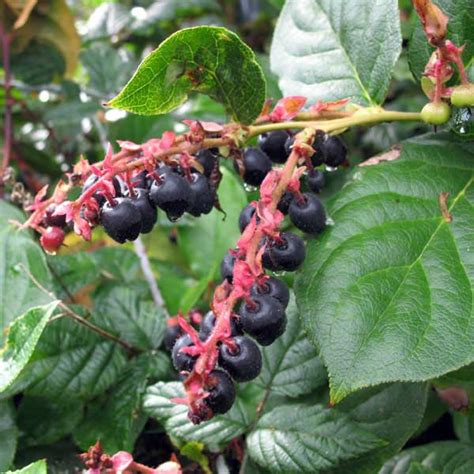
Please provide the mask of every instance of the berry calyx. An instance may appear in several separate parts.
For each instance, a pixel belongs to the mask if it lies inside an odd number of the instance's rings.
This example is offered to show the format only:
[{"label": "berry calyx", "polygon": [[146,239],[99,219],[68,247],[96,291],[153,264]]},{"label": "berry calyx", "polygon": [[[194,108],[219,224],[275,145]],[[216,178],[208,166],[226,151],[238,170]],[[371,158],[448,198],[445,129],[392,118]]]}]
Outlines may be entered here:
[{"label": "berry calyx", "polygon": [[262,366],[262,356],[260,350],[255,342],[249,338],[244,336],[237,336],[231,339],[232,347],[224,342],[219,349],[219,363],[222,368],[226,370],[233,379],[237,382],[246,382],[255,379],[260,373]]},{"label": "berry calyx", "polygon": [[267,246],[263,254],[262,261],[264,267],[273,271],[295,271],[303,262],[306,254],[304,242],[300,237],[290,232],[285,232],[280,234],[280,239],[268,242]]},{"label": "berry calyx", "polygon": [[258,186],[261,184],[265,177],[272,168],[272,164],[268,156],[258,148],[251,147],[244,150],[243,157],[243,163],[244,169],[243,180],[248,184],[254,186]]},{"label": "berry calyx", "polygon": [[132,199],[133,204],[139,212],[141,217],[141,233],[149,233],[153,228],[157,221],[157,210],[155,205],[150,200],[148,191],[145,189],[138,188],[134,190],[135,195]]},{"label": "berry calyx", "polygon": [[288,305],[290,296],[289,290],[285,282],[281,280],[274,277],[270,277],[262,284],[255,283],[252,287],[250,291],[251,296],[255,296],[266,295],[270,296],[278,300],[283,306],[285,309]]},{"label": "berry calyx", "polygon": [[251,218],[252,218],[256,211],[255,205],[251,204],[248,204],[241,212],[239,218],[239,226],[240,232],[244,232],[245,229],[250,222]]},{"label": "berry calyx", "polygon": [[186,353],[181,350],[186,347],[193,347],[194,344],[191,338],[187,333],[176,340],[172,350],[172,358],[173,364],[176,370],[180,371],[191,371],[193,368],[197,358]]},{"label": "berry calyx", "polygon": [[64,241],[65,234],[62,228],[55,226],[50,226],[45,230],[41,236],[40,241],[41,245],[45,251],[50,253],[54,253],[60,248]]},{"label": "berry calyx", "polygon": [[474,84],[469,83],[467,84],[462,84],[457,86],[453,88],[451,96],[451,102],[454,106],[459,107],[469,107],[474,106]]},{"label": "berry calyx", "polygon": [[159,207],[164,210],[171,221],[175,221],[185,213],[190,207],[192,203],[192,193],[191,188],[185,178],[174,172],[164,169],[159,174],[160,180],[152,183],[150,190],[150,199]]},{"label": "berry calyx", "polygon": [[300,197],[293,199],[289,207],[289,215],[291,220],[296,227],[304,232],[311,234],[315,234],[323,231],[326,225],[326,215],[323,204],[318,197],[310,193],[303,193]]},{"label": "berry calyx", "polygon": [[253,296],[249,303],[244,302],[240,308],[240,321],[244,332],[256,339],[259,344],[265,346],[269,345],[275,341],[285,330],[287,321],[284,308],[278,300],[268,295]]},{"label": "berry calyx", "polygon": [[192,195],[191,200],[191,205],[188,211],[192,216],[198,217],[202,214],[206,214],[210,213],[214,205],[215,199],[215,193],[210,184],[208,179],[202,174],[198,173],[192,173],[191,176],[190,186]]},{"label": "berry calyx", "polygon": [[[216,322],[216,318],[213,312],[209,311],[205,316],[202,321],[200,327],[199,333],[199,337],[202,341],[206,340],[211,333],[214,327]],[[231,332],[230,336],[236,336],[242,334],[242,329],[240,324],[237,318],[233,317],[231,320]]]},{"label": "berry calyx", "polygon": [[306,177],[306,183],[308,187],[311,191],[315,193],[319,193],[324,188],[325,184],[325,177],[323,172],[319,170],[314,169],[307,172]]},{"label": "berry calyx", "polygon": [[281,131],[273,131],[264,133],[259,136],[258,141],[258,145],[263,152],[269,157],[272,162],[277,163],[284,163],[288,157],[289,154],[285,146],[286,141],[290,136],[288,132],[280,130]]},{"label": "berry calyx", "polygon": [[449,120],[451,114],[451,110],[448,104],[444,102],[440,101],[441,102],[430,102],[426,104],[423,108],[421,112],[421,117],[424,122],[429,124],[436,125],[441,125],[445,123]]},{"label": "berry calyx", "polygon": [[228,374],[222,370],[216,369],[209,374],[208,383],[205,388],[209,395],[204,400],[205,404],[212,410],[214,414],[223,414],[230,410],[235,400],[236,394],[234,384],[232,380]]},{"label": "berry calyx", "polygon": [[114,207],[109,201],[103,204],[100,215],[100,221],[103,226],[106,233],[113,239],[119,243],[123,243],[128,240],[132,241],[137,238],[142,228],[142,217],[140,212],[137,212],[137,208],[130,198],[116,198]]}]

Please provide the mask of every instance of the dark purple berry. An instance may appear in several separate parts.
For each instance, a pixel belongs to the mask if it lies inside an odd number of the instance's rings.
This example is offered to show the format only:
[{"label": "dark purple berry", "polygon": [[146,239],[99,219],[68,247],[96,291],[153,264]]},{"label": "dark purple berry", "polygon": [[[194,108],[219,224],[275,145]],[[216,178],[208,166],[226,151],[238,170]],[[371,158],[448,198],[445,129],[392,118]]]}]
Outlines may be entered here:
[{"label": "dark purple berry", "polygon": [[216,369],[209,374],[209,382],[205,388],[209,394],[204,400],[208,407],[212,410],[214,414],[223,414],[230,410],[235,400],[236,394],[234,384],[232,380],[228,374],[222,370]]},{"label": "dark purple berry", "polygon": [[244,150],[243,157],[244,174],[243,179],[248,185],[259,186],[262,182],[267,174],[272,168],[272,164],[267,155],[258,148],[251,147]]},{"label": "dark purple berry", "polygon": [[[319,166],[323,163],[323,159],[324,155],[322,149],[322,144],[324,137],[324,132],[318,130],[312,145],[315,152],[311,157],[311,161],[314,166]],[[295,138],[290,136],[285,143],[285,148],[288,154],[291,153],[292,148],[294,144]]]},{"label": "dark purple berry", "polygon": [[347,149],[345,145],[339,137],[330,135],[326,135],[326,138],[324,144],[324,163],[328,166],[336,168],[345,162],[347,157]]},{"label": "dark purple berry", "polygon": [[326,225],[326,215],[323,204],[318,197],[310,193],[302,193],[302,199],[296,197],[289,206],[289,215],[291,220],[296,227],[306,233],[314,234],[322,232]]},{"label": "dark purple berry", "polygon": [[220,268],[221,272],[221,276],[223,280],[226,279],[230,282],[232,282],[233,276],[233,269],[235,261],[235,257],[229,252],[227,252],[222,261],[221,264]]},{"label": "dark purple berry", "polygon": [[59,215],[53,215],[57,207],[53,204],[46,209],[44,221],[46,227],[51,227],[49,226],[62,228],[66,227],[66,216],[65,214]]},{"label": "dark purple berry", "polygon": [[197,173],[191,173],[191,179],[190,186],[192,194],[191,202],[191,206],[188,212],[192,215],[197,217],[203,214],[208,214],[213,208],[215,200],[215,193],[208,180],[203,174]]},{"label": "dark purple berry", "polygon": [[250,338],[243,336],[237,336],[231,339],[235,346],[232,350],[226,343],[222,344],[219,351],[219,365],[228,372],[231,377],[237,382],[246,382],[255,379],[260,373],[262,366],[262,356],[260,350],[255,342]]},{"label": "dark purple berry", "polygon": [[130,198],[115,198],[116,205],[112,206],[109,202],[104,203],[101,210],[100,217],[100,221],[103,226],[105,231],[111,238],[120,243],[124,243],[126,240],[133,241],[138,237],[142,227],[142,218],[140,214]]},{"label": "dark purple berry", "polygon": [[217,149],[204,149],[197,152],[196,156],[196,160],[202,165],[203,169],[203,174],[208,177],[210,176],[214,169],[218,160],[217,155]]},{"label": "dark purple berry", "polygon": [[293,193],[289,192],[290,191],[285,191],[280,200],[277,206],[277,207],[279,211],[286,215],[288,212],[289,206],[294,196]]},{"label": "dark purple berry", "polygon": [[263,266],[268,269],[274,271],[295,271],[303,262],[306,254],[304,242],[302,238],[290,232],[285,232],[280,234],[280,241],[270,241],[267,245],[262,258]]},{"label": "dark purple berry", "polygon": [[[206,340],[211,333],[214,327],[216,320],[214,313],[210,310],[205,316],[202,321],[200,327],[199,333],[199,337],[202,341]],[[231,321],[231,336],[236,336],[242,334],[242,330],[238,319],[232,316]]]},{"label": "dark purple berry", "polygon": [[283,306],[285,309],[288,305],[290,296],[289,290],[285,282],[281,280],[274,277],[269,277],[261,286],[256,283],[252,286],[250,293],[252,297],[253,296],[268,295],[277,299]]},{"label": "dark purple berry", "polygon": [[252,297],[252,304],[243,302],[240,308],[240,321],[244,332],[256,339],[258,343],[265,346],[269,345],[277,339],[285,330],[287,321],[284,308],[278,300],[268,295],[261,295]]},{"label": "dark purple berry", "polygon": [[175,325],[169,326],[167,327],[165,331],[164,338],[164,344],[165,348],[169,351],[171,351],[176,341],[179,337],[183,335],[183,333],[181,327],[177,324],[173,324]]},{"label": "dark purple berry", "polygon": [[176,370],[180,371],[191,371],[193,368],[197,358],[181,351],[184,347],[193,347],[194,345],[191,338],[188,334],[185,334],[175,341],[172,351],[172,358],[173,364]]},{"label": "dark purple berry", "polygon": [[290,136],[288,132],[280,130],[280,131],[267,132],[259,136],[258,145],[263,152],[275,163],[284,163],[289,155],[285,146],[286,141]]},{"label": "dark purple berry", "polygon": [[[245,229],[250,222],[251,218],[255,214],[256,210],[255,205],[253,204],[248,204],[241,212],[239,218],[239,227],[241,234]],[[258,221],[258,216],[257,219]]]},{"label": "dark purple berry", "polygon": [[145,189],[138,188],[134,190],[135,195],[136,196],[132,198],[132,202],[139,212],[141,216],[142,220],[142,224],[141,233],[149,233],[153,228],[156,223],[157,219],[157,210],[155,205],[150,200],[148,191]]},{"label": "dark purple berry", "polygon": [[323,171],[313,169],[313,170],[308,171],[306,178],[306,182],[308,187],[311,191],[315,193],[319,193],[323,189],[325,185],[325,179]]},{"label": "dark purple berry", "polygon": [[164,210],[171,221],[174,221],[180,217],[188,210],[192,203],[192,192],[188,182],[183,177],[176,173],[170,172],[167,170],[162,170],[160,177],[160,181],[153,182],[150,189],[150,199],[159,207]]}]

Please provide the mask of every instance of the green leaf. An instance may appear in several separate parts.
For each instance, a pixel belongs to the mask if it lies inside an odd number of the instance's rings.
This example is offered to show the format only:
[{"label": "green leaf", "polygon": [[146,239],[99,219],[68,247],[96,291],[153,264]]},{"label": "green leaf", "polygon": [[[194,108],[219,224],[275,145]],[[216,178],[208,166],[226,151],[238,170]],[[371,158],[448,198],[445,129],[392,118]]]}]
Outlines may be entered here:
[{"label": "green leaf", "polygon": [[152,362],[153,354],[145,354],[131,361],[119,380],[108,392],[107,396],[88,405],[88,411],[85,420],[74,432],[74,441],[85,451],[99,439],[105,452],[114,453],[121,450],[132,451],[136,440],[146,421],[146,417],[140,412],[144,393],[146,388]]},{"label": "green leaf", "polygon": [[180,227],[178,231],[178,242],[192,270],[202,277],[208,276],[211,280],[219,274],[220,262],[229,248],[234,248],[240,234],[238,226],[238,220],[241,210],[247,203],[246,194],[241,183],[236,176],[225,168],[221,168],[223,176],[218,193],[222,209],[226,212],[226,216],[215,209],[209,214],[196,219],[194,226]]},{"label": "green leaf", "polygon": [[281,13],[276,27],[271,50],[271,61],[272,69],[280,78],[280,87],[285,95],[304,95],[312,104],[318,100],[329,101],[346,98],[364,105],[382,104],[388,89],[393,68],[401,50],[401,37],[398,6],[396,0],[389,0],[375,3],[371,0],[356,0],[349,3],[345,0],[288,0]]},{"label": "green leaf", "polygon": [[162,341],[166,325],[165,316],[160,308],[150,301],[144,301],[139,292],[131,288],[114,284],[101,289],[94,299],[94,313],[101,326],[115,334],[135,347],[145,350],[156,349]]},{"label": "green leaf", "polygon": [[73,398],[60,400],[60,401],[43,397],[26,395],[22,399],[18,408],[17,418],[18,422],[18,426],[22,433],[22,445],[32,446],[53,444],[70,434],[81,420],[83,416],[84,408],[84,403],[80,400]]},{"label": "green leaf", "polygon": [[13,471],[7,471],[6,474],[47,474],[47,467],[46,460],[40,460],[38,461],[33,463],[21,469]]},{"label": "green leaf", "polygon": [[[453,41],[457,46],[465,45],[462,57],[466,65],[474,55],[474,3],[470,0],[436,0],[435,3],[449,16],[448,31],[447,38]],[[435,48],[429,45],[423,30],[420,20],[416,17],[416,24],[409,44],[408,53],[410,68],[417,81],[421,80],[422,74],[429,59]]]},{"label": "green leaf", "polygon": [[115,343],[102,337],[79,324],[67,318],[62,318],[48,325],[40,340],[32,357],[14,387],[16,393],[27,388],[26,393],[33,396],[38,396],[56,399],[80,398],[85,400],[90,399],[102,393],[115,383],[121,374],[126,364],[126,359],[122,349]]},{"label": "green leaf", "polygon": [[165,428],[168,435],[186,441],[200,441],[211,447],[226,444],[236,437],[246,432],[252,421],[255,414],[255,400],[247,401],[242,397],[237,397],[235,404],[227,414],[216,416],[209,421],[195,426],[188,420],[187,415],[188,410],[187,406],[171,402],[171,399],[184,396],[184,390],[181,382],[158,383],[148,388],[144,400],[144,408],[147,413],[158,420]]},{"label": "green leaf", "polygon": [[5,347],[1,353],[0,362],[0,393],[10,387],[17,378],[28,363],[34,351],[50,317],[57,306],[58,300],[47,305],[31,309],[13,322],[8,331],[8,335]]},{"label": "green leaf", "polygon": [[261,351],[263,359],[262,373],[254,382],[274,394],[293,397],[309,393],[326,383],[327,378],[325,369],[314,347],[303,334],[293,296],[287,309],[288,323],[284,334],[268,347],[263,347]]},{"label": "green leaf", "polygon": [[421,464],[425,468],[431,469],[431,471],[421,471],[423,474],[427,474],[432,472],[442,474],[471,474],[474,470],[474,447],[455,441],[445,441],[428,444],[403,451],[387,462],[380,471],[380,474],[413,474],[420,471],[413,471],[413,465]]},{"label": "green leaf", "polygon": [[9,468],[14,458],[17,445],[17,441],[18,431],[15,422],[15,411],[10,401],[0,401],[0,471],[3,472]]},{"label": "green leaf", "polygon": [[[359,388],[391,381],[424,381],[456,369],[474,360],[474,323],[472,299],[472,280],[474,276],[474,263],[471,250],[474,219],[474,189],[473,185],[474,155],[467,143],[450,141],[447,136],[427,136],[404,142],[401,155],[397,160],[357,169],[349,182],[336,197],[329,202],[328,212],[335,223],[318,238],[309,243],[305,263],[297,278],[296,297],[310,339],[319,346],[330,376],[331,398],[335,403]],[[441,212],[438,200],[442,192],[449,192],[448,207],[453,222],[447,222]]]},{"label": "green leaf", "polygon": [[319,472],[336,466],[343,461],[356,458],[361,454],[384,445],[384,441],[370,432],[359,427],[346,416],[338,413],[321,405],[308,406],[302,405],[289,405],[276,408],[262,417],[259,421],[256,428],[247,439],[247,446],[251,457],[259,463],[271,468],[272,472]]},{"label": "green leaf", "polygon": [[187,98],[189,92],[196,91],[210,96],[223,104],[235,120],[245,123],[250,123],[260,114],[265,98],[265,81],[261,70],[251,49],[241,41],[237,35],[222,27],[199,26],[178,31],[169,37],[141,63],[135,74],[119,95],[110,102],[110,106],[143,115],[166,114],[182,104]]},{"label": "green leaf", "polygon": [[37,288],[28,275],[28,271],[47,288],[51,285],[51,278],[45,260],[44,253],[32,239],[28,232],[15,229],[8,221],[11,220],[24,221],[23,214],[18,210],[4,201],[0,201],[0,347],[3,343],[5,331],[12,321],[32,307],[50,302],[50,298]]},{"label": "green leaf", "polygon": [[422,384],[403,384],[397,383],[376,388],[367,389],[349,397],[339,405],[333,408],[327,408],[322,405],[286,405],[276,408],[265,415],[257,424],[256,428],[247,438],[249,453],[253,459],[274,472],[310,472],[314,473],[327,472],[345,474],[374,474],[386,459],[397,452],[413,434],[422,419],[426,404],[427,387]]}]

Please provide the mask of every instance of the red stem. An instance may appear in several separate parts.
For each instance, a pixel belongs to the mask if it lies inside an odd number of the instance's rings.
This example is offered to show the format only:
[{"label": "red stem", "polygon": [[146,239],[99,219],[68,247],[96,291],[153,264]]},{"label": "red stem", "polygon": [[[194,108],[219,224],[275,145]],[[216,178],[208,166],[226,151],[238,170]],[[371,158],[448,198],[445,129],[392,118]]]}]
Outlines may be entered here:
[{"label": "red stem", "polygon": [[10,54],[11,35],[7,32],[0,22],[0,40],[2,45],[3,57],[4,81],[5,99],[4,128],[4,139],[3,158],[0,179],[0,184],[3,179],[3,176],[8,166],[10,161],[12,141],[12,111],[11,88],[11,83]]}]

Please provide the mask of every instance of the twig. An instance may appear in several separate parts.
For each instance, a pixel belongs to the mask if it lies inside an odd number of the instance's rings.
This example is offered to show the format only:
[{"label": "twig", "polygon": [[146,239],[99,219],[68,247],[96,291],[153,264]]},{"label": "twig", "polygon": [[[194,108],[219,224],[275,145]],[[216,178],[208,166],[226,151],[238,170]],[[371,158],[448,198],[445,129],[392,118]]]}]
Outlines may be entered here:
[{"label": "twig", "polygon": [[[110,333],[90,322],[75,312],[62,301],[60,300],[58,306],[62,309],[65,314],[94,332],[95,332],[103,337],[111,340],[119,344],[132,354],[140,354],[141,350],[124,341],[118,337]],[[44,287],[36,278],[22,263],[20,266],[39,289],[53,300],[58,300],[58,298],[51,292]]]},{"label": "twig", "polygon": [[0,176],[0,185],[3,180],[3,176],[6,170],[9,165],[11,152],[12,140],[12,118],[11,87],[10,51],[11,37],[0,22],[0,40],[2,45],[3,57],[4,80],[5,102],[4,125],[4,141],[2,166]]},{"label": "twig", "polygon": [[157,307],[161,308],[166,318],[169,318],[169,314],[152,270],[146,249],[140,237],[138,237],[134,242],[134,249],[136,254],[139,258],[142,271],[147,282],[149,286],[152,297],[154,302]]}]

